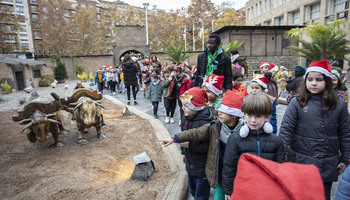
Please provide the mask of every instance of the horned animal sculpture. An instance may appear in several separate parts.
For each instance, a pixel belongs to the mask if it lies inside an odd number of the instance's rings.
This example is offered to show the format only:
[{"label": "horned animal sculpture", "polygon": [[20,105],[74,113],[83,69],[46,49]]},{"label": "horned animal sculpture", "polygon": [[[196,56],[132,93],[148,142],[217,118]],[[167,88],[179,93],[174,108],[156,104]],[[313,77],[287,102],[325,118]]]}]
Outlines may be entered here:
[{"label": "horned animal sculpture", "polygon": [[71,97],[65,98],[60,98],[56,93],[50,93],[54,98],[64,109],[73,114],[73,117],[76,121],[79,138],[77,141],[78,144],[86,144],[88,143],[84,135],[84,129],[94,126],[96,130],[98,138],[102,139],[106,137],[101,131],[101,125],[104,125],[102,111],[103,106],[100,104],[102,100],[102,94],[97,94],[96,90],[92,91],[88,89],[77,89]]},{"label": "horned animal sculpture", "polygon": [[51,102],[48,99],[40,98],[32,101],[26,104],[23,108],[18,110],[18,115],[13,115],[12,119],[15,121],[19,121],[19,125],[25,125],[21,132],[27,130],[27,137],[30,142],[34,143],[38,140],[41,141],[45,141],[49,138],[48,134],[51,133],[55,142],[54,145],[59,147],[64,145],[60,142],[59,133],[67,134],[67,132],[63,127],[59,112],[60,108],[59,104],[55,101]]}]

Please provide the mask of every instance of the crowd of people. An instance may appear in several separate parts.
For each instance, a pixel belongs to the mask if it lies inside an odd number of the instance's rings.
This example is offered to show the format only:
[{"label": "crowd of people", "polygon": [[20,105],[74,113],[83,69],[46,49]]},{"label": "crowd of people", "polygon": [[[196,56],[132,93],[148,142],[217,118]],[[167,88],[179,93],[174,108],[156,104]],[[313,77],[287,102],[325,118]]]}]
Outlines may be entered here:
[{"label": "crowd of people", "polygon": [[[214,199],[246,199],[239,195],[248,180],[255,187],[265,183],[257,182],[263,175],[256,175],[252,171],[249,179],[242,177],[247,176],[243,163],[240,168],[240,158],[248,152],[264,159],[260,160],[246,155],[244,159],[250,159],[262,166],[275,166],[275,168],[263,171],[285,168],[303,176],[282,174],[281,171],[264,175],[273,179],[283,181],[284,176],[288,178],[290,186],[276,189],[276,184],[265,185],[269,190],[261,191],[261,196],[276,195],[280,189],[284,195],[306,197],[306,193],[312,191],[315,199],[330,199],[331,186],[346,169],[343,179],[340,183],[337,199],[350,199],[350,170],[348,166],[350,159],[350,122],[348,108],[348,93],[341,75],[341,70],[332,66],[328,60],[314,61],[306,68],[302,66],[295,66],[293,78],[285,66],[278,67],[275,63],[261,62],[259,67],[263,75],[250,81],[251,92],[243,85],[245,65],[239,58],[238,50],[231,52],[231,58],[225,54],[220,46],[221,40],[217,34],[211,34],[208,39],[206,51],[198,55],[197,66],[191,66],[186,63],[167,65],[162,66],[156,56],[150,58],[135,58],[128,54],[124,55],[120,68],[99,68],[95,80],[101,93],[107,87],[114,95],[117,88],[121,94],[127,89],[128,106],[130,103],[130,94],[132,90],[134,103],[137,104],[136,93],[140,90],[144,90],[144,97],[150,100],[153,107],[153,118],[158,118],[158,104],[163,101],[165,109],[165,123],[175,123],[174,115],[177,103],[181,117],[180,124],[182,132],[176,134],[171,138],[159,140],[165,147],[175,142],[180,145],[188,175],[188,188],[194,199],[209,199],[210,188],[214,188]],[[287,100],[289,104],[282,121],[280,130],[277,130],[277,122],[276,111],[279,97],[282,92],[288,94]],[[295,163],[291,165],[282,164],[277,167],[271,161],[278,163]],[[283,199],[282,196],[271,196],[272,199]],[[308,168],[311,163],[315,168]]]}]

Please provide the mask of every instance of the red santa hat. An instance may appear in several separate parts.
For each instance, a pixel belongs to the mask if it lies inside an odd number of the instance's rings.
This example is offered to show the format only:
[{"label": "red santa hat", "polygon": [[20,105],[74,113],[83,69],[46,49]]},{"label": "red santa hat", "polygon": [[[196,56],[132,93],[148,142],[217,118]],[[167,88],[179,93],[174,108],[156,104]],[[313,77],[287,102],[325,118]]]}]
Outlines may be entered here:
[{"label": "red santa hat", "polygon": [[224,76],[220,76],[213,74],[211,74],[205,81],[203,84],[203,86],[204,86],[216,95],[219,96],[221,93],[222,95],[222,87],[224,79]]},{"label": "red santa hat", "polygon": [[98,67],[97,72],[102,72],[102,70],[103,69],[99,68]]},{"label": "red santa hat", "polygon": [[183,94],[182,94],[180,98],[183,105],[186,106],[192,110],[199,111],[205,108],[205,103],[207,102],[208,98],[207,93],[202,89],[198,87],[193,87],[188,90]]},{"label": "red santa hat", "polygon": [[273,72],[273,73],[278,71],[278,66],[276,64],[272,63],[271,63],[270,62],[268,71]]},{"label": "red santa hat", "polygon": [[258,68],[261,68],[265,66],[269,66],[269,63],[265,62],[267,61],[263,61],[260,63],[260,67]]},{"label": "red santa hat", "polygon": [[253,199],[257,200],[270,199],[285,199],[302,200],[306,199],[315,200],[325,200],[323,182],[321,176],[317,167],[313,165],[308,165],[293,163],[279,163],[258,157],[258,156],[245,153],[240,158],[238,163],[237,172],[234,182],[233,195],[231,196],[231,200],[237,199],[244,200],[249,200]]},{"label": "red santa hat", "polygon": [[256,82],[257,83],[262,87],[264,88],[262,89],[267,89],[267,87],[268,79],[264,76],[265,77],[256,78],[252,80],[252,82]]},{"label": "red santa hat", "polygon": [[219,112],[225,113],[230,115],[239,117],[243,117],[243,112],[241,111],[241,107],[243,103],[243,98],[242,94],[238,92],[234,92],[230,90],[227,90],[223,98],[222,97],[222,102],[219,108],[215,109]]},{"label": "red santa hat", "polygon": [[312,61],[310,65],[307,69],[305,75],[306,77],[309,72],[319,72],[325,75],[326,76],[331,78],[332,77],[331,66],[328,60],[323,60],[321,61]]}]

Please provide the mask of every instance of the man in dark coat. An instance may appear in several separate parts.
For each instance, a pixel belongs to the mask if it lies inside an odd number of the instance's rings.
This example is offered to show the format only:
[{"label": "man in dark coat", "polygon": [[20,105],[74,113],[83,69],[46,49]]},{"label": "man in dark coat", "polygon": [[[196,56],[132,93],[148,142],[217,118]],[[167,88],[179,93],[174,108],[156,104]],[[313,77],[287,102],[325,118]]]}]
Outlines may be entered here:
[{"label": "man in dark coat", "polygon": [[223,49],[218,46],[221,44],[221,37],[217,34],[211,34],[207,42],[207,47],[204,52],[198,55],[197,64],[197,72],[195,80],[195,86],[201,87],[204,81],[203,79],[213,74],[219,75],[224,77],[223,89],[227,90],[228,89],[232,90],[232,76],[231,61],[229,57],[225,55]]},{"label": "man in dark coat", "polygon": [[136,97],[136,88],[138,84],[137,81],[137,72],[138,72],[137,68],[135,64],[131,59],[131,56],[128,54],[127,53],[124,57],[124,61],[122,65],[122,70],[124,74],[124,83],[127,90],[128,105],[130,105],[130,86],[132,89],[135,106],[137,104]]}]

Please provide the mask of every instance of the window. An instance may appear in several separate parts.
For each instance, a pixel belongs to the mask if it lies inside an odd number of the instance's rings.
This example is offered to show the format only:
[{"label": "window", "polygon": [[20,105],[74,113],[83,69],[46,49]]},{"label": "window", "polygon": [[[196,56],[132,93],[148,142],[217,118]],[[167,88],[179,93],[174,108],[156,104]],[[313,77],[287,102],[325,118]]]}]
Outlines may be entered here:
[{"label": "window", "polygon": [[27,43],[23,43],[22,44],[21,43],[22,49],[27,50],[29,50],[29,44]]},{"label": "window", "polygon": [[16,8],[16,12],[19,13],[24,13],[24,7],[18,6]]},{"label": "window", "polygon": [[82,8],[86,8],[86,5],[84,4],[81,5]]},{"label": "window", "polygon": [[280,26],[284,25],[284,16],[283,15],[279,17],[276,17],[275,20],[275,24],[276,26]]},{"label": "window", "polygon": [[291,24],[295,25],[298,24],[299,24],[299,11],[296,11],[292,13],[291,20]]},{"label": "window", "polygon": [[34,32],[34,38],[37,39],[41,39],[41,36],[39,32]]},{"label": "window", "polygon": [[22,25],[21,28],[21,32],[26,32],[27,30],[25,25]]},{"label": "window", "polygon": [[247,11],[247,17],[249,21],[251,18],[250,9],[249,7]]},{"label": "window", "polygon": [[21,0],[16,0],[16,3],[21,4],[24,2]]},{"label": "window", "polygon": [[313,19],[318,19],[320,16],[320,3],[312,5],[311,4],[310,16],[311,21]]},{"label": "window", "polygon": [[259,7],[258,12],[258,14],[261,15],[262,11],[261,13],[262,9],[262,3],[263,2],[259,1],[258,9]]},{"label": "window", "polygon": [[264,24],[264,26],[271,26],[271,20],[267,21],[265,21]]},{"label": "window", "polygon": [[34,19],[37,19],[38,17],[38,15],[36,14],[32,14],[32,18]]},{"label": "window", "polygon": [[46,7],[44,7],[43,10],[46,14],[48,12],[48,8]]},{"label": "window", "polygon": [[30,3],[38,3],[37,0],[30,0]]},{"label": "window", "polygon": [[343,11],[345,8],[345,0],[334,0],[334,12],[336,12]]},{"label": "window", "polygon": [[255,17],[259,16],[258,15],[258,4],[256,2],[255,7]]},{"label": "window", "polygon": [[97,16],[97,20],[100,20],[101,18],[102,17],[98,14]]},{"label": "window", "polygon": [[33,78],[41,78],[41,70],[39,69],[33,69]]},{"label": "window", "polygon": [[64,18],[67,23],[69,23],[69,18],[66,17]]},{"label": "window", "polygon": [[13,0],[2,0],[2,2],[14,3],[13,2]]},{"label": "window", "polygon": [[71,6],[72,9],[77,9],[78,8],[78,4],[76,3],[72,3]]}]

